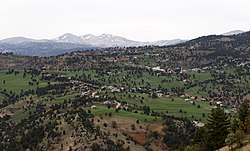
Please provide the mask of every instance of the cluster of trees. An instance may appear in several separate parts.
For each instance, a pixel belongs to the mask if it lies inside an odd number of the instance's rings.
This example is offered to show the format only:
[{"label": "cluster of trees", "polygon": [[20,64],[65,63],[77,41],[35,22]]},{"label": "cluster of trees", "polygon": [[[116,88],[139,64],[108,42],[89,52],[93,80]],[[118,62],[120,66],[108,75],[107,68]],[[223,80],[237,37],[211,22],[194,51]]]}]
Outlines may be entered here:
[{"label": "cluster of trees", "polygon": [[[66,121],[66,122],[74,127],[76,122],[81,124],[83,129],[87,131],[90,136],[95,135],[92,133],[97,133],[97,132],[93,124],[89,119],[94,117],[92,115],[81,108],[79,108],[83,105],[78,103],[85,103],[79,96],[72,100],[70,99],[58,104],[53,104],[50,106],[45,103],[49,100],[53,100],[56,95],[61,95],[66,93],[70,87],[70,83],[63,83],[61,84],[48,84],[48,86],[41,88],[38,87],[36,91],[32,90],[25,92],[19,96],[28,95],[38,95],[42,101],[34,100],[30,97],[23,97],[21,101],[32,99],[29,101],[27,101],[27,106],[24,106],[22,111],[27,113],[29,115],[27,117],[15,122],[11,122],[9,115],[5,115],[2,119],[0,116],[0,150],[28,150],[26,149],[35,150],[47,150],[54,143],[56,143],[61,135],[65,135],[65,131],[58,126],[62,124],[62,120]],[[21,98],[16,98],[16,102]],[[88,99],[85,100],[88,101]]]},{"label": "cluster of trees", "polygon": [[129,151],[130,149],[129,147],[125,148],[124,146],[124,142],[121,140],[116,141],[118,142],[113,142],[113,141],[109,139],[105,141],[104,144],[106,145],[102,145],[95,143],[94,142],[91,148],[92,151]]},{"label": "cluster of trees", "polygon": [[212,151],[220,148],[226,145],[227,145],[232,148],[238,147],[242,147],[244,144],[244,140],[246,140],[250,133],[250,118],[249,105],[247,101],[244,101],[238,109],[237,116],[232,119],[230,119],[227,113],[225,113],[223,108],[219,107],[216,108],[212,110],[211,116],[209,116],[208,123],[203,127],[198,129],[196,132],[192,145],[187,147],[186,151],[192,150],[203,151]]},{"label": "cluster of trees", "polygon": [[190,120],[182,118],[179,118],[171,116],[163,116],[164,126],[163,132],[165,133],[163,139],[164,143],[170,148],[173,150],[176,149],[178,149],[185,148],[183,147],[190,143],[191,140],[194,136],[196,129],[192,122]]},{"label": "cluster of trees", "polygon": [[39,89],[39,86],[36,90],[35,94],[39,95],[37,96],[42,96],[48,94],[56,95],[58,94],[62,94],[66,88],[66,87],[70,86],[70,83],[55,84],[53,85],[49,83],[49,85],[45,87],[40,87]]},{"label": "cluster of trees", "polygon": [[58,125],[57,121],[45,123],[41,120],[43,116],[44,110],[41,108],[45,108],[40,103],[36,108],[35,112],[34,114],[30,114],[27,118],[23,119],[18,123],[8,122],[9,119],[5,117],[6,118],[0,118],[0,143],[0,150],[28,150],[26,149],[35,150],[44,150],[44,146],[40,146],[40,145],[44,140],[45,139],[49,140],[50,139],[52,140],[61,135],[56,129]]}]

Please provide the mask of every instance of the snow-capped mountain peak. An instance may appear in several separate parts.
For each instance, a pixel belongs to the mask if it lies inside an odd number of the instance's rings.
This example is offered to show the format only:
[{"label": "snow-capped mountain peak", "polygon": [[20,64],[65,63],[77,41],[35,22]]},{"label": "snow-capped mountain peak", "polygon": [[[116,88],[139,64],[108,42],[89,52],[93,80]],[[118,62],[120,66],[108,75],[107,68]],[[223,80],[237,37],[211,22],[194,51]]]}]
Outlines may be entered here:
[{"label": "snow-capped mountain peak", "polygon": [[97,37],[102,38],[109,38],[116,37],[110,34],[103,34]]},{"label": "snow-capped mountain peak", "polygon": [[241,30],[235,30],[233,31],[227,32],[222,34],[222,35],[227,36],[237,35],[245,32]]},{"label": "snow-capped mountain peak", "polygon": [[96,38],[96,36],[91,34],[87,34],[80,37],[84,40],[86,40]]},{"label": "snow-capped mountain peak", "polygon": [[53,39],[53,41],[58,42],[76,43],[79,44],[88,44],[93,46],[102,47],[125,47],[136,46],[155,45],[163,46],[167,45],[171,45],[183,42],[183,41],[178,39],[174,40],[166,40],[151,42],[143,42],[130,40],[123,37],[113,35],[109,34],[102,34],[98,36],[92,35],[93,34],[88,34],[80,36],[78,36],[68,33],[65,34],[57,38]]},{"label": "snow-capped mountain peak", "polygon": [[82,43],[82,39],[79,37],[70,33],[67,33],[63,35],[54,39],[52,39],[53,41],[58,42],[75,43],[79,43],[78,44]]}]

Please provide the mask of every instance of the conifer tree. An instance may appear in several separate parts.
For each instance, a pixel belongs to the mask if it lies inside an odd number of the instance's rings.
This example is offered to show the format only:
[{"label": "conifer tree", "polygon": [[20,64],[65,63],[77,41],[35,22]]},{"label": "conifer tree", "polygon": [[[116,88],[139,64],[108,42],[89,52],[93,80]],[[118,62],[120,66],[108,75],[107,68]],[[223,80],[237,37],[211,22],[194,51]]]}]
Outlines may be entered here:
[{"label": "conifer tree", "polygon": [[249,105],[247,101],[244,101],[240,106],[240,107],[238,111],[239,120],[243,123],[245,122],[246,118],[247,117],[249,113],[248,108],[249,110]]},{"label": "conifer tree", "polygon": [[217,149],[224,146],[225,144],[225,139],[226,139],[229,132],[228,127],[229,129],[230,123],[228,117],[228,116],[221,107],[217,107],[211,111],[211,114],[208,119],[208,123],[206,125],[207,130],[207,134],[206,149],[210,151]]}]

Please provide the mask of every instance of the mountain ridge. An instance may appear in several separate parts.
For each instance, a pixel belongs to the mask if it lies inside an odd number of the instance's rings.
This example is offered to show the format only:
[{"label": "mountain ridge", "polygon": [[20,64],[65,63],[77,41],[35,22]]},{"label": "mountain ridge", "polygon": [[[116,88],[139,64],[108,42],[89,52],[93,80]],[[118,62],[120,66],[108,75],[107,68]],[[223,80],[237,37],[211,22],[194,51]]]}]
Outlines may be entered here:
[{"label": "mountain ridge", "polygon": [[185,42],[186,40],[179,39],[165,40],[161,40],[149,42],[146,42],[131,40],[124,37],[108,34],[102,34],[98,36],[92,34],[88,34],[80,36],[75,35],[70,33],[66,33],[58,37],[51,39],[36,40],[34,39],[23,37],[13,37],[0,40],[0,43],[17,44],[19,44],[25,42],[50,42],[65,43],[84,44],[91,45],[97,47],[128,47],[137,46],[156,45],[162,46],[169,45],[173,45],[179,43]]},{"label": "mountain ridge", "polygon": [[183,40],[164,40],[152,42],[143,42],[130,40],[126,38],[109,34],[102,34],[97,36],[90,34],[79,36],[70,33],[66,33],[58,37],[51,39],[42,39],[40,40],[23,37],[17,37],[7,38],[0,41],[0,53],[12,52],[17,54],[33,56],[51,56],[58,55],[66,53],[69,53],[73,51],[79,51],[84,50],[99,49],[111,47],[136,47],[150,45],[164,46],[169,45],[173,45],[179,43],[186,42]]}]

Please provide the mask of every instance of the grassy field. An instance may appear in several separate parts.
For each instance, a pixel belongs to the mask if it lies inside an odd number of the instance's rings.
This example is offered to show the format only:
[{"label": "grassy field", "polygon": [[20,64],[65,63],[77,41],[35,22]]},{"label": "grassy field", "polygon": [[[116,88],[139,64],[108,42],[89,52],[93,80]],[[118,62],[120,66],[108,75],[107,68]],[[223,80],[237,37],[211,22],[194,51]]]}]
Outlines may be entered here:
[{"label": "grassy field", "polygon": [[[142,78],[138,78],[134,77],[131,79],[137,83],[141,82],[143,78],[144,82],[145,81],[144,83],[148,82],[153,89],[158,88],[158,87],[160,84],[162,88],[172,89],[170,88],[174,87],[183,87],[184,82],[180,81],[175,80],[178,78],[174,77],[173,78],[173,79],[169,77],[163,76],[154,76],[150,75],[147,73],[143,73]],[[171,82],[166,82],[162,83],[163,80],[171,80]],[[140,86],[145,86],[145,84],[143,85],[141,84]]]},{"label": "grassy field", "polygon": [[[160,97],[162,98],[153,99],[149,98],[147,94],[132,93],[129,95],[133,96],[136,95],[137,97],[133,99],[128,97],[127,93],[124,97],[124,93],[120,93],[122,94],[117,94],[119,99],[120,100],[125,101],[132,105],[134,104],[139,106],[143,106],[145,105],[149,106],[152,111],[161,112],[179,117],[186,117],[189,119],[200,119],[205,122],[210,111],[212,107],[210,106],[208,102],[204,102],[196,100],[191,100],[195,102],[196,105],[183,101],[185,99],[178,98],[174,98],[174,102],[171,98]],[[154,76],[147,73],[143,73],[142,77],[138,78],[137,76],[132,76],[128,83],[133,85],[135,81],[137,86],[145,86],[147,81],[150,84],[152,88],[157,88],[160,83],[162,87],[169,89],[173,87],[182,87],[185,83],[182,81],[178,81],[176,77],[159,76]],[[147,119],[147,120],[152,122],[155,121],[154,117],[148,116],[141,114],[132,113],[125,111],[121,111],[116,113],[114,109],[108,109],[104,106],[97,106],[99,107],[93,111],[93,115],[103,115],[110,112],[115,115],[131,117],[135,117],[141,120]],[[118,82],[116,83],[113,81],[109,83],[107,79],[104,83],[103,78],[108,79],[112,76],[105,75],[99,76],[93,69],[88,71],[74,72],[66,71],[68,72],[56,72],[59,74],[63,74],[69,76],[73,76],[85,74],[87,76],[88,74],[90,78],[99,82],[106,85],[117,85],[122,84]],[[202,73],[190,72],[190,79],[193,80],[204,81],[212,78],[210,73]],[[187,91],[188,94],[202,96],[207,96],[207,92],[199,92],[199,86],[188,90]],[[63,97],[57,98],[55,103],[59,103],[66,99],[70,98],[74,98],[77,94],[74,94]],[[128,71],[122,71],[120,75],[112,78],[118,80],[122,80],[123,77],[129,74]],[[143,105],[139,100],[139,96],[144,98]],[[162,80],[170,80],[171,82],[162,83]],[[145,81],[144,84],[141,83],[142,79]],[[195,74],[195,78],[191,75]],[[197,108],[199,104],[200,108]],[[159,122],[159,119],[155,120]]]},{"label": "grassy field", "polygon": [[18,123],[23,119],[27,118],[29,115],[29,111],[23,112],[25,111],[19,110],[16,112],[15,113],[13,116],[12,115],[10,121],[17,123]]},{"label": "grassy field", "polygon": [[[117,98],[121,99],[121,100],[126,102],[131,105],[144,106],[144,105],[149,106],[151,111],[166,113],[168,115],[172,115],[178,117],[182,117],[194,120],[196,119],[205,122],[207,121],[207,116],[209,115],[212,108],[213,107],[209,105],[209,102],[205,102],[196,100],[192,100],[196,103],[194,104],[189,102],[185,102],[184,99],[180,98],[175,98],[172,102],[172,99],[163,97],[158,98],[154,99],[149,98],[148,95],[144,94],[132,93],[129,95],[133,96],[136,95],[136,98],[129,98],[127,93],[124,97],[124,93],[120,93],[120,94]],[[96,109],[92,109],[92,113],[95,115],[103,115],[106,113],[110,113],[110,112],[114,115],[120,116],[133,117],[143,121],[144,121],[146,118],[148,122],[154,122],[161,121],[160,117],[155,119],[155,117],[142,114],[140,110],[139,113],[135,113],[122,110],[118,111],[120,112],[115,112],[115,108],[108,109],[106,106],[98,104],[94,104],[98,107]],[[139,99],[139,96],[144,98],[143,105]],[[90,109],[89,106],[88,108],[84,108],[86,109]]]},{"label": "grassy field", "polygon": [[0,99],[4,99],[5,96],[4,95],[0,93]]},{"label": "grassy field", "polygon": [[[150,109],[154,111],[167,113],[169,115],[173,115],[179,117],[186,117],[190,119],[192,119],[192,116],[197,119],[201,119],[202,121],[206,121],[206,117],[203,117],[203,113],[207,116],[212,108],[213,107],[209,105],[209,102],[205,102],[196,100],[191,100],[196,103],[195,104],[195,105],[189,102],[185,102],[184,99],[180,98],[174,98],[173,102],[172,99],[173,98],[159,97],[155,99],[149,98],[147,94],[135,94],[137,99],[128,98],[128,93],[127,95],[123,100],[129,103],[130,104],[135,104],[141,106],[146,105],[150,107]],[[144,98],[143,104],[138,100],[139,96]],[[180,110],[182,110],[182,113],[180,113]],[[132,93],[131,96],[134,96]],[[197,107],[200,106],[200,108]]]},{"label": "grassy field", "polygon": [[[17,94],[21,93],[21,90],[25,91],[30,90],[37,88],[37,86],[42,87],[47,85],[47,82],[44,82],[39,79],[40,78],[35,78],[39,83],[38,85],[34,84],[35,85],[29,85],[29,82],[32,82],[31,75],[27,73],[25,77],[23,77],[23,73],[21,70],[20,73],[16,75],[14,74],[6,74],[7,71],[0,71],[0,91],[3,91],[4,89],[8,92],[12,91],[13,92]],[[3,97],[1,94],[0,97]],[[5,80],[5,84],[4,82]]]},{"label": "grassy field", "polygon": [[[106,112],[107,114],[112,113],[112,116],[118,116],[129,117],[137,119],[141,121],[145,121],[150,123],[155,122],[160,122],[161,120],[161,118],[160,117],[156,117],[147,115],[145,115],[141,112],[135,113],[122,110],[119,110],[117,113],[114,108],[110,108],[109,110],[106,106],[99,105],[98,104],[96,109],[91,109],[91,112],[93,115],[98,116],[104,116]],[[85,107],[84,109],[86,110],[90,109],[89,107]]]},{"label": "grassy field", "polygon": [[78,95],[81,93],[73,92],[65,96],[55,98],[52,102],[49,102],[49,104],[57,104],[65,102],[63,101],[65,100],[72,99],[76,98],[74,97]]},{"label": "grassy field", "polygon": [[[206,122],[208,114],[209,114],[212,107],[209,104],[209,102],[204,102],[196,100],[192,100],[195,104],[189,102],[185,102],[183,98],[173,98],[159,97],[155,99],[150,98],[148,94],[132,93],[124,94],[126,93],[119,93],[115,95],[120,101],[124,101],[131,105],[144,106],[144,105],[149,106],[151,111],[160,112],[178,117],[184,117],[192,120],[197,119]],[[25,91],[30,89],[34,89],[38,86],[30,86],[28,82],[31,82],[31,75],[26,74],[26,77],[23,77],[23,73],[21,70],[20,74],[15,75],[13,74],[6,74],[6,71],[0,71],[0,87],[2,92],[6,88],[7,92],[12,91],[18,94],[21,90]],[[132,81],[136,82],[138,86],[145,86],[145,83],[149,82],[152,88],[157,88],[160,83],[162,87],[169,89],[173,87],[182,87],[184,83],[182,81],[178,81],[176,77],[157,76],[153,76],[147,73],[143,73],[141,79],[135,76],[131,76],[131,79],[128,81],[130,85],[134,83]],[[104,115],[111,112],[113,116],[133,117],[141,121],[154,122],[160,122],[162,118],[152,116],[144,115],[141,110],[137,113],[121,110],[117,113],[114,108],[108,109],[105,105],[96,104],[98,109],[90,109],[94,115]],[[113,85],[118,84],[113,81],[110,83],[106,80],[105,82],[100,79],[104,77],[107,79],[111,77],[107,75],[100,76],[94,71],[88,71],[72,72],[48,71],[51,73],[57,73],[57,74],[69,76],[69,77],[82,75],[83,73],[87,76],[89,75],[90,78],[106,85]],[[54,100],[46,102],[44,103],[48,104],[53,104],[62,103],[64,100],[73,99],[81,93],[72,91],[65,96],[56,96]],[[192,74],[195,74],[195,78],[190,79],[195,80],[203,81],[207,79],[211,78],[210,73],[190,73],[192,78]],[[25,117],[27,117],[28,113],[19,111],[19,113],[13,116],[12,120],[16,122]],[[196,96],[200,88],[196,87],[188,90],[189,93]],[[128,71],[122,71],[120,75],[114,78],[121,80],[124,76],[128,75]],[[39,86],[46,86],[48,82],[44,82],[38,79],[40,78],[34,78],[39,82]],[[166,83],[162,83],[161,80],[170,80],[171,82]],[[200,92],[199,93],[200,96],[206,96],[206,93]],[[141,84],[142,78],[145,82],[144,84]],[[91,107],[85,107],[84,109],[88,110]],[[5,97],[0,94],[0,99]],[[143,96],[143,103],[140,101]],[[4,85],[3,80],[6,80]],[[111,92],[109,95],[112,96]]]},{"label": "grassy field", "polygon": [[[202,72],[200,73],[192,71],[193,72],[189,72],[188,75],[190,75],[190,79],[193,80],[198,80],[200,82],[204,82],[202,81],[208,80],[213,78],[209,72]],[[192,76],[195,75],[194,77]]]},{"label": "grassy field", "polygon": [[[138,79],[137,75],[132,75],[127,71],[122,70],[119,76],[117,76],[113,77],[105,74],[106,75],[99,75],[93,70],[90,70],[86,71],[80,71],[76,72],[64,71],[59,71],[53,72],[55,71],[50,71],[50,73],[54,73],[61,74],[65,75],[69,77],[75,76],[77,75],[78,77],[83,74],[90,77],[91,80],[94,80],[105,85],[118,85],[122,86],[122,83],[118,81],[122,81],[123,80],[125,76],[129,75],[131,79],[127,80],[128,84],[136,86],[146,86],[147,83],[149,83],[152,88],[158,88],[158,87],[160,83],[162,87],[165,88],[169,89],[173,87],[183,87],[183,84],[185,84],[181,81],[177,81],[177,77],[172,77],[174,78],[163,76],[159,76],[151,75],[148,73],[143,73],[141,77],[139,78]],[[162,80],[171,80],[171,82],[168,82],[162,83]],[[108,80],[110,77],[111,81],[109,82]],[[144,80],[145,82],[143,83],[140,81]],[[113,71],[113,73],[116,73],[116,71]],[[136,84],[133,83],[135,82]],[[105,82],[104,80],[105,78]]]}]

